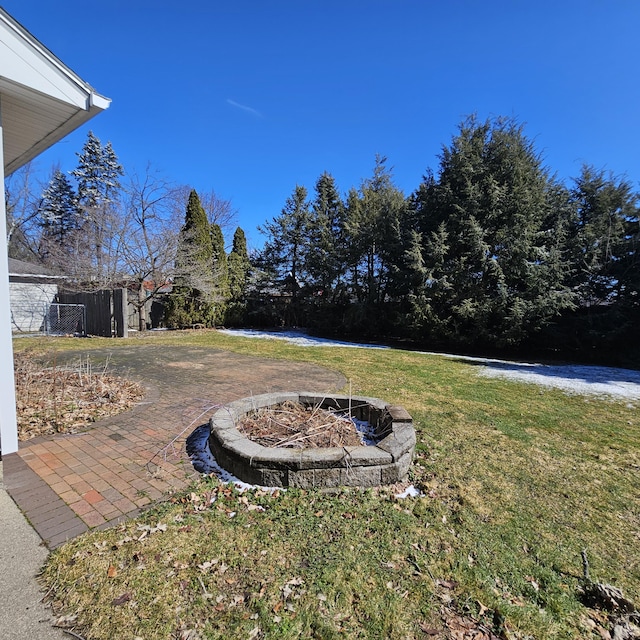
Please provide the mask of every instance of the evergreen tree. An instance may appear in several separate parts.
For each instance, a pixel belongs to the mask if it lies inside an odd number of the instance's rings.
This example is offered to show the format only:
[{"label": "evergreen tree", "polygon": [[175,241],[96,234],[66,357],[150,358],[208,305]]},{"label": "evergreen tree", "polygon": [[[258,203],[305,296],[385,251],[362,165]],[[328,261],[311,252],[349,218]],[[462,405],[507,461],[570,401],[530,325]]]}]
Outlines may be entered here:
[{"label": "evergreen tree", "polygon": [[243,230],[238,226],[234,232],[232,250],[228,256],[228,275],[229,301],[227,307],[227,323],[237,325],[242,323],[246,312],[248,277],[249,279],[250,263],[247,248],[246,238]]},{"label": "evergreen tree", "polygon": [[308,229],[307,234],[308,239],[307,252],[305,256],[305,270],[308,274],[309,284],[320,301],[326,304],[335,301],[337,293],[344,288],[343,277],[346,271],[345,254],[345,240],[344,227],[345,207],[338,193],[333,176],[325,172],[318,179],[315,186],[315,197],[312,202],[307,225]]},{"label": "evergreen tree", "polygon": [[590,166],[583,166],[580,176],[576,179],[571,195],[576,212],[570,231],[569,248],[574,266],[572,282],[579,297],[580,304],[587,307],[620,302],[624,300],[637,303],[638,289],[638,265],[636,253],[638,234],[638,196],[632,190],[631,184],[626,179],[618,179]]},{"label": "evergreen tree", "polygon": [[63,271],[69,267],[69,258],[74,252],[76,237],[80,222],[80,212],[78,207],[77,196],[67,177],[57,168],[44,192],[38,210],[38,220],[42,230],[39,246],[39,253],[44,262],[52,268]]},{"label": "evergreen tree", "polygon": [[572,304],[572,297],[565,281],[566,266],[563,262],[561,247],[564,219],[556,210],[557,186],[550,178],[532,144],[524,135],[522,127],[510,119],[488,120],[482,123],[471,117],[461,124],[459,132],[450,146],[443,149],[438,180],[428,175],[413,199],[418,227],[424,241],[423,254],[428,274],[425,296],[429,308],[424,315],[439,318],[431,327],[437,336],[458,341],[500,345],[517,344]]},{"label": "evergreen tree", "polygon": [[354,293],[357,299],[372,304],[384,302],[395,297],[395,287],[404,252],[403,241],[403,224],[407,213],[404,195],[393,183],[391,172],[386,166],[386,158],[377,155],[372,178],[363,181],[359,193],[352,190],[348,198],[346,221],[347,240],[351,253],[350,260],[353,276],[352,283],[355,287]]},{"label": "evergreen tree", "polygon": [[217,302],[215,306],[214,317],[214,323],[219,324],[224,322],[226,311],[226,303],[229,297],[229,280],[227,256],[225,250],[223,233],[220,226],[213,222],[210,227],[211,231],[212,257],[212,269],[217,291],[216,296]]},{"label": "evergreen tree", "polygon": [[639,356],[636,341],[637,326],[640,319],[640,275],[638,195],[627,180],[584,165],[570,192],[569,203],[572,207],[566,237],[566,252],[570,259],[569,281],[576,295],[578,308],[575,314],[566,314],[558,324],[557,331],[548,336],[549,341],[556,342],[561,349],[575,349],[583,358],[585,353],[614,355],[626,364]]},{"label": "evergreen tree", "polygon": [[80,154],[77,168],[71,172],[78,182],[77,194],[79,206],[85,219],[84,231],[89,243],[87,260],[93,263],[94,269],[93,278],[99,280],[104,277],[106,271],[115,272],[117,257],[114,253],[115,249],[112,245],[112,241],[117,232],[117,222],[114,222],[114,210],[120,187],[119,177],[124,174],[110,142],[103,146],[93,132],[89,132],[88,137]]},{"label": "evergreen tree", "polygon": [[218,285],[213,269],[214,255],[211,230],[206,213],[200,202],[197,192],[192,190],[189,196],[184,223],[179,234],[176,258],[173,290],[167,305],[166,316],[167,323],[171,326],[189,326],[195,324],[214,325],[216,303],[219,302]]},{"label": "evergreen tree", "polygon": [[298,185],[286,202],[280,215],[258,229],[268,237],[259,258],[259,262],[267,278],[271,279],[273,286],[290,298],[291,303],[287,308],[283,321],[288,325],[298,325],[303,321],[300,296],[300,291],[304,284],[304,258],[308,251],[308,239],[307,232],[309,213],[306,188]]}]

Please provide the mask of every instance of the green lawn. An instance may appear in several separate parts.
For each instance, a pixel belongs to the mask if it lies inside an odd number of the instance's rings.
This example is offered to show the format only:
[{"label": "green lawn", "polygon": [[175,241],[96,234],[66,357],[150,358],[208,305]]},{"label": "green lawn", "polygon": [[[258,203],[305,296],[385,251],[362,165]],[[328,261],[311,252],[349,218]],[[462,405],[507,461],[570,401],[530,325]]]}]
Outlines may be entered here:
[{"label": "green lawn", "polygon": [[[76,616],[77,631],[90,638],[424,638],[437,629],[475,623],[509,638],[601,638],[594,626],[605,617],[582,607],[575,592],[582,574],[580,550],[587,549],[593,579],[619,586],[628,598],[640,602],[640,432],[636,410],[625,403],[568,396],[554,390],[477,376],[477,366],[441,357],[408,352],[336,348],[299,348],[279,341],[251,340],[211,332],[169,333],[126,341],[127,346],[164,343],[198,344],[269,357],[314,362],[343,372],[354,395],[375,396],[404,407],[413,415],[419,441],[411,478],[424,496],[397,501],[389,492],[346,490],[332,494],[294,490],[272,494],[260,490],[239,494],[209,477],[183,496],[117,528],[88,534],[53,553],[42,575],[62,614]],[[16,348],[77,349],[78,341],[16,341]],[[86,339],[81,347],[117,345],[116,341]]]}]

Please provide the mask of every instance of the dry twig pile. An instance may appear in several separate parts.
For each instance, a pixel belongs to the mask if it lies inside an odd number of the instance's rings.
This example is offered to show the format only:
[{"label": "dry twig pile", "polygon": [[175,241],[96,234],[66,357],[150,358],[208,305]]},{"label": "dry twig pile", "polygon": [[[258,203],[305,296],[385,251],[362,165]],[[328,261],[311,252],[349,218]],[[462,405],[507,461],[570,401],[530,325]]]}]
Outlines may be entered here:
[{"label": "dry twig pile", "polygon": [[300,404],[288,401],[278,405],[261,409],[255,413],[246,415],[236,426],[246,437],[263,446],[272,447],[303,448],[357,446],[362,445],[362,440],[353,423],[348,417],[316,407],[305,407]]}]

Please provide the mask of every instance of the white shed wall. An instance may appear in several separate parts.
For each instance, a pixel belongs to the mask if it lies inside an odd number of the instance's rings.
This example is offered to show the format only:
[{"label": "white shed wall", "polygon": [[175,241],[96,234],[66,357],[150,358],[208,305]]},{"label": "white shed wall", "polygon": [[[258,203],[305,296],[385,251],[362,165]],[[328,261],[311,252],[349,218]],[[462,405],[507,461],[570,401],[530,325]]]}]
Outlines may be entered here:
[{"label": "white shed wall", "polygon": [[22,283],[16,282],[9,282],[12,333],[22,333],[39,332],[44,330],[44,321],[50,305],[54,300],[58,290],[57,284]]}]

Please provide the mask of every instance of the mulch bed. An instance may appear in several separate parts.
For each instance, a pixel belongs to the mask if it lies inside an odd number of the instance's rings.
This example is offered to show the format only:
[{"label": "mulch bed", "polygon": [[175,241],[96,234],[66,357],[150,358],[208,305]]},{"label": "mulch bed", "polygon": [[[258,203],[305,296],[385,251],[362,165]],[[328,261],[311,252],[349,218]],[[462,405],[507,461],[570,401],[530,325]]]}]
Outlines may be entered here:
[{"label": "mulch bed", "polygon": [[14,357],[18,431],[19,440],[24,441],[42,435],[79,432],[98,419],[118,414],[129,409],[143,398],[144,390],[139,384],[107,373],[106,367],[94,372],[88,361],[68,366],[62,366],[43,362],[43,358],[27,352],[15,352]]}]

